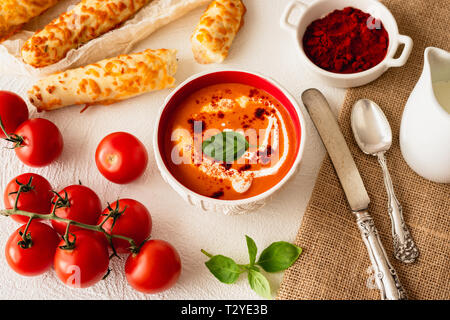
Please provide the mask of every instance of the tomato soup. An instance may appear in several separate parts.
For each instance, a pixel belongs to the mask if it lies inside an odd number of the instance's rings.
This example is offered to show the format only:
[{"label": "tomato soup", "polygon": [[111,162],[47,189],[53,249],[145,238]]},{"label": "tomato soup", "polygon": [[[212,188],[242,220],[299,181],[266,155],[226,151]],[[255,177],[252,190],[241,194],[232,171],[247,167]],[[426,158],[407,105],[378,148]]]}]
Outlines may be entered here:
[{"label": "tomato soup", "polygon": [[205,87],[194,92],[172,110],[168,119],[164,139],[163,154],[168,169],[177,180],[192,191],[205,196],[218,199],[231,200],[248,198],[265,192],[281,181],[294,164],[296,153],[295,129],[288,111],[273,97],[263,90],[239,83],[222,83]]}]

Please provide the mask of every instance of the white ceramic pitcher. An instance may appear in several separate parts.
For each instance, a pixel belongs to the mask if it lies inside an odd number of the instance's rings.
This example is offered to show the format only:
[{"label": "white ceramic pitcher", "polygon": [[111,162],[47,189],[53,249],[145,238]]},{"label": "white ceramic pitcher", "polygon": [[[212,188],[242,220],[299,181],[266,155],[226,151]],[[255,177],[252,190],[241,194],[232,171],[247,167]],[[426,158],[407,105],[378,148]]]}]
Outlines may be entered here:
[{"label": "white ceramic pitcher", "polygon": [[441,105],[436,98],[433,83],[440,81],[446,81],[450,80],[450,52],[437,48],[429,47],[425,49],[424,58],[424,68],[421,76],[410,96],[403,112],[400,131],[400,145],[403,156],[408,165],[417,173],[425,178],[435,182],[444,183],[450,183],[450,115]]}]

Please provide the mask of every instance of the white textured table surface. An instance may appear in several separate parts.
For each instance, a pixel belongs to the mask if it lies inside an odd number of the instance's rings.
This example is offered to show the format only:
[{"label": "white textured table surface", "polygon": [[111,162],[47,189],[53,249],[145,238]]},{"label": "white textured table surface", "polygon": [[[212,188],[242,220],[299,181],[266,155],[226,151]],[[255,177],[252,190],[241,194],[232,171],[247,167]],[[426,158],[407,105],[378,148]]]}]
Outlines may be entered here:
[{"label": "white textured table surface", "polygon": [[[275,240],[293,241],[310,196],[325,151],[308,115],[306,133],[308,138],[300,170],[266,207],[252,214],[240,216],[224,216],[200,211],[189,206],[162,180],[154,161],[152,138],[155,117],[169,90],[147,94],[114,105],[92,107],[80,115],[80,107],[72,107],[49,113],[36,114],[31,108],[31,117],[45,117],[56,123],[62,132],[65,144],[63,153],[56,163],[41,169],[35,169],[24,166],[11,150],[5,149],[6,143],[0,141],[0,191],[2,196],[6,184],[17,175],[27,172],[39,173],[48,179],[54,188],[58,190],[79,180],[96,191],[105,205],[107,201],[113,201],[119,197],[130,197],[144,203],[151,212],[153,220],[153,237],[168,240],[177,248],[181,255],[183,267],[182,274],[175,287],[160,294],[145,295],[133,290],[126,281],[123,269],[125,258],[112,260],[112,273],[107,280],[87,289],[72,289],[64,286],[51,271],[41,276],[28,278],[17,275],[8,266],[4,257],[4,247],[8,237],[18,226],[14,221],[0,216],[0,299],[258,299],[257,295],[249,288],[246,277],[242,276],[235,285],[225,285],[216,280],[204,266],[205,257],[200,252],[201,247],[212,253],[228,254],[242,264],[248,260],[244,234],[253,237],[261,250]],[[230,54],[223,67],[234,67],[262,73],[278,81],[300,102],[300,94],[307,88],[316,87],[323,91],[332,106],[336,109],[343,103],[344,90],[326,87],[316,80],[303,67],[297,56],[296,45],[291,34],[279,28],[279,19],[289,0],[245,0],[247,11],[244,24],[233,44]],[[97,170],[94,161],[95,147],[104,136],[114,131],[127,131],[137,136],[147,147],[150,159],[149,166],[144,176],[136,182],[122,186],[109,183]],[[138,51],[147,48],[178,48],[179,70],[176,76],[178,84],[197,72],[216,69],[223,66],[201,66],[194,61],[190,48],[189,37],[204,8],[200,8],[158,31],[139,44],[133,51]],[[0,79],[0,90],[11,90],[24,96],[34,79],[1,74]],[[282,273],[268,276],[274,293],[279,288]]]}]

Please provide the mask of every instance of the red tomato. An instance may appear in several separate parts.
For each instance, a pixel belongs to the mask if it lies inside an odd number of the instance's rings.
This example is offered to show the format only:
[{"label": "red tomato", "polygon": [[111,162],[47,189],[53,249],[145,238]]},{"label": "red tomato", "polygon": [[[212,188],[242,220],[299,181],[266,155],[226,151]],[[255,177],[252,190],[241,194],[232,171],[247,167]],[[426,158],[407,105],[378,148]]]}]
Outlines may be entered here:
[{"label": "red tomato", "polygon": [[[150,213],[144,205],[137,201],[132,199],[119,199],[119,212],[125,211],[117,218],[112,230],[112,234],[125,236],[133,239],[138,247],[145,239],[146,239],[150,236],[152,227],[152,221]],[[129,253],[129,242],[123,239],[112,238],[113,244],[117,253]],[[103,227],[107,233],[111,234],[111,227],[114,220],[111,216],[103,225]],[[98,221],[99,225],[109,213],[109,209],[107,207],[103,212],[103,214]],[[114,210],[117,208],[117,202],[113,202],[110,207]]]},{"label": "red tomato", "polygon": [[[51,211],[51,203],[53,195],[50,183],[43,177],[37,174],[31,173],[26,173],[16,177],[8,183],[4,192],[4,201],[6,209],[12,209],[17,198],[17,194],[10,194],[18,191],[20,186],[17,181],[25,185],[29,182],[31,177],[33,178],[31,183],[32,189],[28,190],[22,191],[19,197],[17,205],[17,209],[40,214],[49,214]],[[27,223],[30,217],[15,215],[11,215],[12,219],[21,223]]]},{"label": "red tomato", "polygon": [[32,221],[27,231],[31,236],[31,243],[30,247],[24,249],[18,244],[23,238],[19,235],[19,231],[23,232],[25,229],[25,225],[16,230],[7,241],[5,251],[6,259],[10,267],[16,272],[25,276],[35,276],[43,273],[51,268],[57,246],[60,240],[56,232],[48,225],[36,221]]},{"label": "red tomato", "polygon": [[104,177],[114,183],[123,184],[128,183],[136,179],[142,175],[147,167],[148,159],[148,155],[145,147],[137,138],[130,134],[125,132],[116,132],[105,137],[98,145],[95,156],[97,168]]},{"label": "red tomato", "polygon": [[[59,279],[65,284],[72,287],[81,288],[85,288],[93,285],[102,279],[108,270],[109,262],[109,257],[108,248],[105,242],[88,231],[82,230],[75,232],[75,245],[73,249],[65,250],[59,247],[65,245],[64,239],[60,242],[54,257],[54,269]],[[73,236],[69,234],[70,241],[74,240]]]},{"label": "red tomato", "polygon": [[77,228],[79,229],[74,232],[82,232],[90,235],[91,236],[96,238],[106,246],[109,248],[109,243],[104,233],[103,232],[86,229],[82,228]]},{"label": "red tomato", "polygon": [[[76,221],[85,224],[96,225],[102,211],[101,201],[95,192],[91,189],[82,185],[71,185],[60,191],[59,194],[64,199],[67,192],[67,198],[69,202],[69,207],[58,208],[55,212],[56,216]],[[64,235],[68,223],[52,220],[52,226],[59,234]],[[70,231],[80,230],[80,228],[75,226],[71,226]],[[54,204],[57,199],[56,195],[53,199]]]},{"label": "red tomato", "polygon": [[41,167],[49,164],[59,157],[62,152],[63,146],[63,138],[57,126],[48,120],[40,118],[36,118],[25,121],[16,129],[15,134],[23,139],[23,141],[20,146],[15,148],[16,156],[25,164],[32,167]]},{"label": "red tomato", "polygon": [[126,278],[132,287],[137,290],[146,293],[157,293],[169,289],[175,284],[179,277],[181,272],[181,262],[179,254],[173,246],[167,242],[162,240],[149,240],[141,247],[139,253],[135,254],[130,254],[126,262],[125,267]]},{"label": "red tomato", "polygon": [[[29,115],[27,106],[23,99],[18,95],[12,92],[6,91],[0,91],[0,117],[5,129],[8,134],[14,133],[14,132],[19,125],[27,120]],[[4,138],[6,137],[2,130],[0,130],[0,138]]]}]

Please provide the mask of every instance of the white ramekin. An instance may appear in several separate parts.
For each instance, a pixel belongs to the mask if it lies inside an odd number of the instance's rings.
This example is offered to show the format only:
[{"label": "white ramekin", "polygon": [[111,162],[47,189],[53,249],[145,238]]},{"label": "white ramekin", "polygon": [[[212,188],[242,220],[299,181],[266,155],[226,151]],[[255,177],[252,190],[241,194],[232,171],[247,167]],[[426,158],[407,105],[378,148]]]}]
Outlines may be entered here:
[{"label": "white ramekin", "polygon": [[[295,173],[300,163],[304,149],[306,140],[305,119],[295,99],[279,84],[273,80],[260,74],[236,69],[230,70],[226,69],[212,72],[205,72],[192,76],[179,85],[166,99],[162,107],[156,120],[153,143],[156,162],[159,170],[164,180],[183,198],[192,205],[200,208],[205,211],[220,212],[227,215],[247,213],[261,208],[275,192],[281,188]],[[271,86],[290,103],[298,120],[300,139],[295,160],[293,165],[286,175],[274,186],[263,193],[249,198],[238,200],[223,200],[207,197],[199,194],[187,188],[174,177],[165,164],[162,153],[162,144],[160,140],[165,130],[162,117],[169,105],[175,103],[171,100],[178,95],[186,95],[193,91],[192,87],[194,83],[202,81],[204,86],[209,85],[208,81],[208,77],[215,78],[214,82],[209,84],[222,83],[216,80],[223,75],[223,83],[232,82],[248,84],[244,79],[254,77],[260,79],[261,83]],[[195,90],[201,88],[197,86]],[[187,93],[182,92],[187,89]],[[254,87],[259,88],[255,84]]]},{"label": "white ramekin", "polygon": [[[363,85],[373,81],[382,75],[385,71],[391,67],[399,67],[404,65],[409,57],[412,49],[413,43],[412,39],[408,36],[399,34],[397,24],[395,19],[391,13],[383,4],[376,0],[319,0],[307,3],[298,0],[294,0],[287,6],[281,19],[281,26],[289,31],[294,35],[299,52],[299,56],[306,66],[316,74],[322,81],[331,86],[344,88],[355,87]],[[372,15],[374,17],[381,20],[389,36],[389,43],[387,55],[379,64],[365,71],[351,74],[340,74],[327,71],[314,64],[306,55],[303,48],[303,36],[306,29],[313,21],[322,18],[336,9],[340,10],[346,7],[354,7]],[[289,21],[295,9],[301,12],[297,22]],[[394,58],[400,44],[405,44],[401,54],[398,58]]]}]

